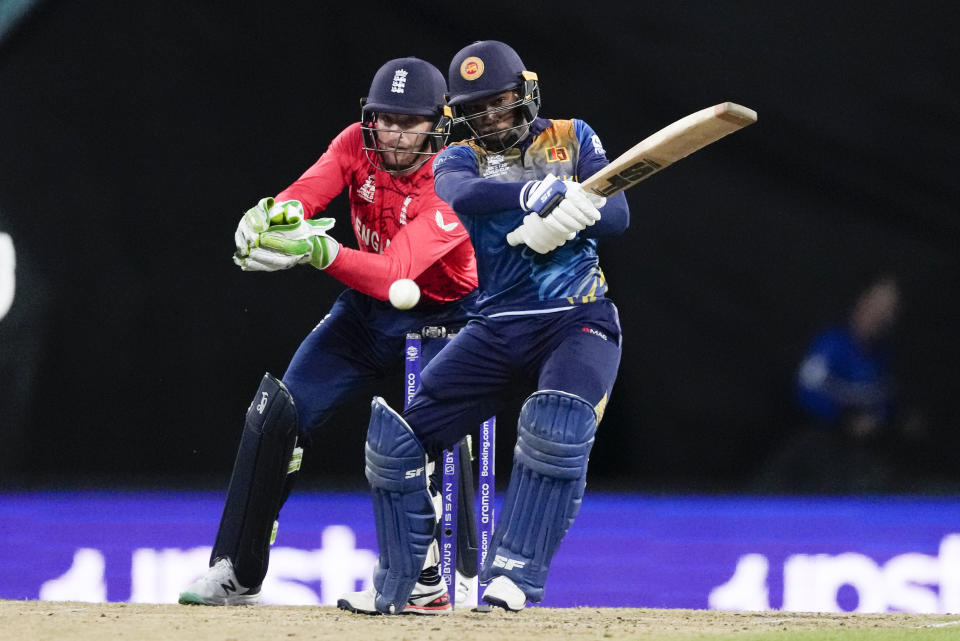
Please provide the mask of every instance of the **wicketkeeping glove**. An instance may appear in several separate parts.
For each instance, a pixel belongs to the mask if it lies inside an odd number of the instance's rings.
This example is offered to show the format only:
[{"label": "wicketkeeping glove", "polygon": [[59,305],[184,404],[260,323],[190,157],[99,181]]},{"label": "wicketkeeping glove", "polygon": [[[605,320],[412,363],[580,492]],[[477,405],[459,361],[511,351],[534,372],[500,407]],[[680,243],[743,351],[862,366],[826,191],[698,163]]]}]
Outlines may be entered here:
[{"label": "wicketkeeping glove", "polygon": [[326,234],[335,224],[334,218],[320,218],[310,220],[302,219],[293,224],[272,226],[259,235],[258,247],[295,260],[294,264],[309,264],[320,270],[326,269],[338,255],[340,244]]},{"label": "wicketkeeping glove", "polygon": [[300,264],[300,257],[294,257],[258,247],[254,247],[249,250],[248,256],[240,257],[234,254],[233,261],[244,271],[278,271],[288,269]]},{"label": "wicketkeeping glove", "polygon": [[257,237],[271,225],[293,224],[304,218],[302,206],[299,201],[293,200],[276,203],[272,197],[262,199],[243,215],[235,233],[236,255],[241,258],[249,255],[249,250],[257,246]]},{"label": "wicketkeeping glove", "polygon": [[[325,236],[327,230],[333,227],[334,219],[328,218],[306,221],[301,202],[293,200],[275,203],[273,198],[264,198],[244,214],[235,233],[236,250],[232,260],[245,271],[274,271],[288,269],[300,263],[310,263],[322,269],[329,265],[339,250],[339,245],[330,237],[320,242],[325,247],[323,252],[314,252],[312,246],[308,249],[292,243],[314,236]],[[262,244],[262,234],[267,234],[267,245]],[[308,224],[301,228],[302,223]]]}]

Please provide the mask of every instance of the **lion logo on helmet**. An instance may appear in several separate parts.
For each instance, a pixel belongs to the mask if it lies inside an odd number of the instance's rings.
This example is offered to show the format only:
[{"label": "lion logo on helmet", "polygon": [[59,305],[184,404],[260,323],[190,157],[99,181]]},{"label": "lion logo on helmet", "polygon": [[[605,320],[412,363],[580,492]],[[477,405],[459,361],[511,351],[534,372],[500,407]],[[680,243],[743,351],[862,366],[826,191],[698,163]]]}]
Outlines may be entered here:
[{"label": "lion logo on helmet", "polygon": [[475,56],[471,56],[464,59],[460,67],[461,76],[466,80],[471,81],[478,79],[484,73],[484,64],[482,60]]}]

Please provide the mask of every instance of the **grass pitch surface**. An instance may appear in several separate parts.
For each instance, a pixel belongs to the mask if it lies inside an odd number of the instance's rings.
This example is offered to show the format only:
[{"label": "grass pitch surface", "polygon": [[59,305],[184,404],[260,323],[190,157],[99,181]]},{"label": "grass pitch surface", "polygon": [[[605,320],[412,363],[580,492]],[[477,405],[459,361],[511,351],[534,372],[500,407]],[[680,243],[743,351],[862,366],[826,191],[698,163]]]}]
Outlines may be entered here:
[{"label": "grass pitch surface", "polygon": [[489,613],[459,612],[448,616],[426,617],[417,616],[375,617],[350,614],[331,607],[289,607],[269,606],[219,608],[192,606],[109,603],[94,604],[33,601],[0,601],[0,639],[41,641],[99,641],[103,639],[220,641],[307,640],[380,641],[402,640],[415,641],[569,640],[720,641],[893,641],[902,639],[940,641],[960,639],[960,615],[755,613],[617,608],[529,609],[519,614],[496,611]]}]

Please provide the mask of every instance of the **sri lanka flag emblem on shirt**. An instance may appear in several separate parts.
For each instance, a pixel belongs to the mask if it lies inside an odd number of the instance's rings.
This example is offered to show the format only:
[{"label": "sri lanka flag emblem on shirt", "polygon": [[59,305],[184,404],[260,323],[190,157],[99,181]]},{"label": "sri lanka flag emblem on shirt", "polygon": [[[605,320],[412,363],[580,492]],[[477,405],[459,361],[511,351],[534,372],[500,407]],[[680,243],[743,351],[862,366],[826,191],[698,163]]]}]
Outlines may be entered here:
[{"label": "sri lanka flag emblem on shirt", "polygon": [[556,162],[568,160],[568,153],[566,147],[550,147],[545,150],[547,162]]}]

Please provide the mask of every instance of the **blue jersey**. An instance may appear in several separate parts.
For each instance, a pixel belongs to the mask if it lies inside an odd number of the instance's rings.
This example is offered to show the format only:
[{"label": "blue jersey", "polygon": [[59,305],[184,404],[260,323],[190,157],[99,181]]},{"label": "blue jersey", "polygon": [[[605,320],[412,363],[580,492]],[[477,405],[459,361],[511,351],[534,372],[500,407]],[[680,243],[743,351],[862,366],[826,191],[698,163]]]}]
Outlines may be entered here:
[{"label": "blue jersey", "polygon": [[815,418],[829,422],[839,420],[848,412],[867,412],[880,422],[885,422],[890,418],[893,402],[893,393],[890,383],[890,370],[888,349],[886,343],[869,348],[860,345],[847,327],[836,327],[827,330],[817,336],[805,357],[798,371],[796,385],[797,397],[802,407]]},{"label": "blue jersey", "polygon": [[485,315],[545,312],[594,301],[606,294],[607,286],[597,255],[597,236],[622,232],[629,222],[629,211],[623,194],[611,197],[603,208],[601,221],[554,251],[542,256],[524,245],[510,247],[505,239],[506,235],[521,224],[526,213],[520,205],[520,192],[525,183],[552,174],[563,180],[581,181],[608,164],[601,142],[589,125],[581,120],[550,120],[538,118],[530,125],[530,133],[522,144],[502,153],[489,152],[472,142],[454,144],[439,154],[434,162],[436,193],[453,207],[468,233],[476,253],[480,292],[478,304]]}]

